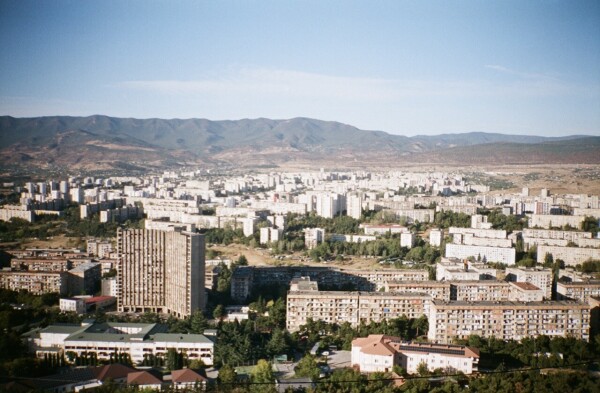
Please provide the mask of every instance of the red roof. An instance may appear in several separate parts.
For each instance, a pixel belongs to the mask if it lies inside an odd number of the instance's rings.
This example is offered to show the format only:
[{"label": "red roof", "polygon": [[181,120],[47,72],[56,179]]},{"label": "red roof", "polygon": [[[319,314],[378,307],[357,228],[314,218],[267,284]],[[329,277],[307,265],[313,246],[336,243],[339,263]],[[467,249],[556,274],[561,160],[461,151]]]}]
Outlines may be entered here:
[{"label": "red roof", "polygon": [[197,382],[201,382],[206,381],[206,378],[201,375],[195,371],[191,369],[183,369],[177,370],[172,371],[172,383]]},{"label": "red roof", "polygon": [[87,298],[85,299],[85,303],[93,303],[110,300],[114,298],[111,296],[95,296],[97,297],[93,297]]},{"label": "red roof", "polygon": [[98,380],[104,381],[109,378],[113,379],[113,380],[127,377],[129,374],[136,371],[135,369],[119,363],[114,363],[116,364],[111,364],[100,367],[96,367],[94,370],[94,374]]},{"label": "red roof", "polygon": [[132,372],[127,375],[127,384],[146,385],[153,385],[160,384],[163,382],[155,376],[150,373],[146,371],[139,371],[137,372]]}]

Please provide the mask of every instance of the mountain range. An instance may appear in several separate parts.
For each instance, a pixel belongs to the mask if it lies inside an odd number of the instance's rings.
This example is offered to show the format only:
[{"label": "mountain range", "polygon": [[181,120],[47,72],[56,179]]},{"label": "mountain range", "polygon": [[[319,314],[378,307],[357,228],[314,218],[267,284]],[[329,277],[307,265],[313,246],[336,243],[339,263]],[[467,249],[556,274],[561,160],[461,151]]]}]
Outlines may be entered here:
[{"label": "mountain range", "polygon": [[0,166],[5,167],[17,166],[35,168],[66,167],[82,169],[142,169],[161,168],[195,164],[249,167],[261,166],[272,167],[289,164],[320,166],[351,167],[420,163],[455,164],[594,164],[600,164],[600,137],[579,135],[558,138],[478,132],[407,137],[379,131],[365,131],[343,123],[305,118],[296,118],[287,120],[253,119],[214,121],[203,119],[145,119],[119,118],[96,115],[87,117],[56,116],[29,118],[0,117]]}]

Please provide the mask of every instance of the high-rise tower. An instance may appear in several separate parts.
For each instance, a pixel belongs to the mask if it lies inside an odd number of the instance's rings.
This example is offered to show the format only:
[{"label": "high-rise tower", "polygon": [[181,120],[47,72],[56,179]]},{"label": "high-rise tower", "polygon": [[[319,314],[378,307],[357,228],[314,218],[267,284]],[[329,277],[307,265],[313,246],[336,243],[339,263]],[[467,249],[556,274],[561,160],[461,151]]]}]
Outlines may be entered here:
[{"label": "high-rise tower", "polygon": [[171,314],[180,318],[188,316],[195,311],[204,308],[205,301],[204,284],[205,243],[203,235],[188,232],[132,229],[134,230],[118,230],[118,252],[119,256],[117,281],[118,307],[119,312],[154,312]]}]

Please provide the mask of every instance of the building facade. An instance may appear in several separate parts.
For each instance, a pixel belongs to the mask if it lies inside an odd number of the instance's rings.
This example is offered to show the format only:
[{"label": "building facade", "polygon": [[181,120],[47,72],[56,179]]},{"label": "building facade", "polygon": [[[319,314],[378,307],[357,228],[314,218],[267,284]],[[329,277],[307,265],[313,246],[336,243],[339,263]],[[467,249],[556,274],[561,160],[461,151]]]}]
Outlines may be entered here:
[{"label": "building facade", "polygon": [[430,307],[428,339],[433,342],[442,343],[450,343],[454,338],[465,339],[472,335],[478,335],[486,338],[493,337],[503,340],[520,340],[526,337],[536,337],[540,335],[555,336],[570,336],[580,339],[589,340],[590,321],[590,307],[580,302],[564,301],[520,302],[470,302],[458,301],[446,302],[433,300]]},{"label": "building facade", "polygon": [[118,230],[118,251],[119,257],[117,281],[118,307],[119,312],[154,312],[171,314],[181,319],[204,307],[205,301],[204,259],[205,251],[204,235],[185,232],[134,229],[136,230]]},{"label": "building facade", "polygon": [[477,371],[480,357],[478,349],[464,346],[440,344],[411,342],[403,342],[401,338],[382,335],[369,335],[369,337],[353,339],[352,343],[351,358],[351,366],[358,367],[361,372],[391,372],[394,366],[398,365],[406,370],[410,374],[416,374],[421,364],[425,364],[428,370],[442,369],[450,373],[461,372],[465,374],[471,374]]},{"label": "building facade", "polygon": [[422,293],[399,293],[365,292],[321,291],[311,290],[307,291],[289,291],[287,298],[286,327],[291,332],[296,331],[310,319],[339,324],[348,322],[355,328],[361,323],[379,322],[404,316],[408,318],[418,318],[427,314],[429,308],[430,296]]},{"label": "building facade", "polygon": [[58,350],[65,353],[72,352],[78,355],[94,353],[99,361],[110,361],[115,354],[123,353],[128,354],[134,364],[142,362],[146,357],[155,356],[165,360],[169,349],[174,349],[190,360],[200,359],[207,365],[213,365],[214,343],[203,335],[197,334],[176,334],[168,333],[168,326],[159,324],[125,323],[114,323],[109,322],[77,325],[52,325],[45,328],[29,339],[30,348],[35,352],[38,357],[43,357],[45,353],[54,353]]}]

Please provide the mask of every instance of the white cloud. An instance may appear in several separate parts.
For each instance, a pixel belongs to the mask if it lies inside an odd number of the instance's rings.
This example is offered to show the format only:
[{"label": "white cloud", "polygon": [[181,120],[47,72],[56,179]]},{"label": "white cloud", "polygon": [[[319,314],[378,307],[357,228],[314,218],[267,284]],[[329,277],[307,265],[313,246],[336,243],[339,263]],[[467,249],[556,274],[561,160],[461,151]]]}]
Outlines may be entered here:
[{"label": "white cloud", "polygon": [[194,80],[138,80],[119,82],[117,86],[128,90],[153,92],[166,95],[183,96],[208,95],[238,100],[246,98],[251,99],[267,97],[316,100],[338,100],[342,102],[386,103],[403,101],[410,98],[437,97],[467,98],[472,97],[517,97],[550,96],[579,93],[583,93],[586,89],[571,85],[548,75],[518,72],[499,65],[485,65],[490,69],[519,77],[519,79],[511,82],[502,82],[484,79],[462,80],[408,80],[353,77],[342,77],[297,71],[259,68],[244,68],[225,72],[220,76]]},{"label": "white cloud", "polygon": [[384,100],[394,98],[395,92],[393,87],[394,81],[380,79],[339,77],[295,71],[244,68],[232,73],[228,73],[218,78],[195,80],[149,80],[127,81],[117,84],[121,87],[138,90],[153,91],[166,94],[223,94],[281,95],[299,97],[311,97],[316,96],[335,99]]},{"label": "white cloud", "polygon": [[548,74],[542,73],[535,73],[525,72],[519,71],[512,69],[499,65],[485,65],[486,68],[494,70],[504,74],[507,74],[515,76],[526,79],[541,79],[546,80],[561,81],[556,76]]}]

